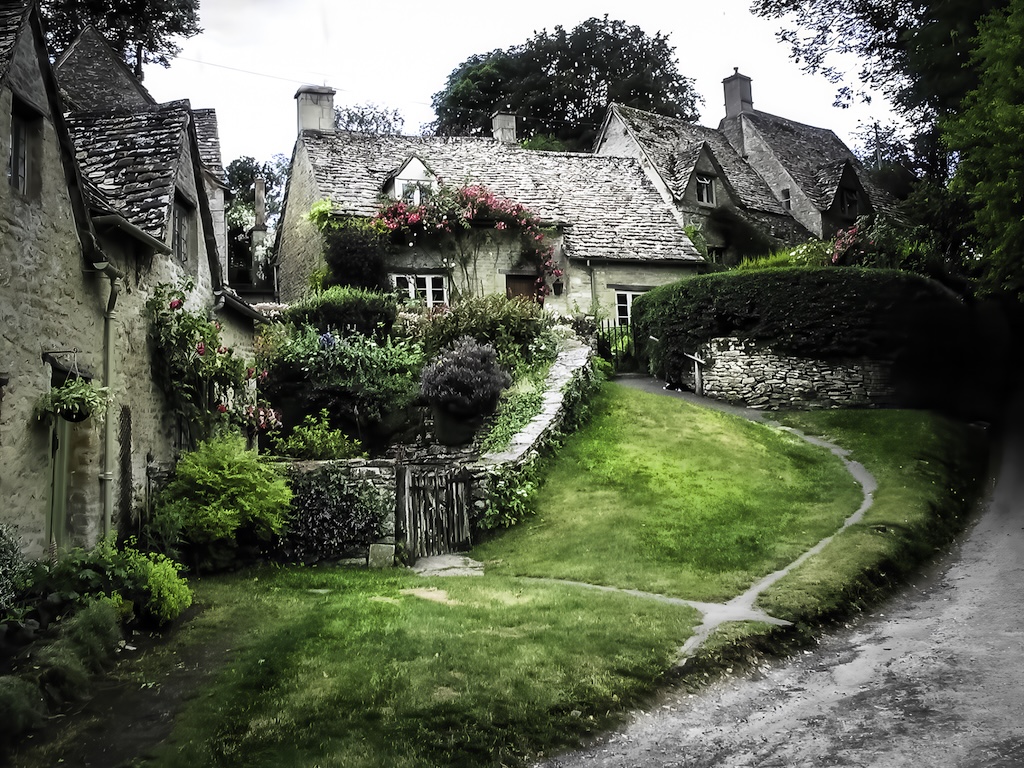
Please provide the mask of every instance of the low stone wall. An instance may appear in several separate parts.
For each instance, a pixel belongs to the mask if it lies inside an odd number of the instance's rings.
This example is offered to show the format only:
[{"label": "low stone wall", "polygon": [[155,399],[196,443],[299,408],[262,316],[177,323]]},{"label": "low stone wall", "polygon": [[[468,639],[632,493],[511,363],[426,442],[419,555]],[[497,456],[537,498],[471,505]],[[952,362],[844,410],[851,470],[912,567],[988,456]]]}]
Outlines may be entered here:
[{"label": "low stone wall", "polygon": [[711,340],[697,355],[707,362],[702,368],[703,394],[711,398],[760,409],[820,409],[893,405],[895,395],[891,380],[891,364],[868,359],[854,359],[827,361],[810,359],[777,353],[759,343],[728,337]]}]

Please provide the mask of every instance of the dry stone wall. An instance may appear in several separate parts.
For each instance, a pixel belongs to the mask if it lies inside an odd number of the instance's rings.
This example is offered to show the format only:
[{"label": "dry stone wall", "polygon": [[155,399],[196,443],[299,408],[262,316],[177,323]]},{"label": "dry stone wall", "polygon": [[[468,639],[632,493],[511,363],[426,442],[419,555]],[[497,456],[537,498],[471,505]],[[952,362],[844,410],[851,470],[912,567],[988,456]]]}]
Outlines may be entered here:
[{"label": "dry stone wall", "polygon": [[702,368],[703,394],[711,398],[762,409],[825,409],[892,405],[894,401],[894,391],[891,381],[891,365],[885,362],[866,359],[818,360],[786,355],[754,342],[729,337],[711,340],[697,355],[707,362]]}]

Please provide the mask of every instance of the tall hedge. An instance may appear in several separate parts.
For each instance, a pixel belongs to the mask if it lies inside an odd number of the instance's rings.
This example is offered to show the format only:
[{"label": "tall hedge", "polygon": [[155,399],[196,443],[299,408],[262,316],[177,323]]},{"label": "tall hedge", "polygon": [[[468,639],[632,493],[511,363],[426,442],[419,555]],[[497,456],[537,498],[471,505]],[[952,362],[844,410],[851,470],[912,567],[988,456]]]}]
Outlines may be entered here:
[{"label": "tall hedge", "polygon": [[719,273],[692,278],[654,289],[637,299],[633,308],[634,329],[643,355],[652,370],[673,379],[692,365],[684,354],[693,354],[710,339],[729,336],[766,343],[778,352],[819,359],[862,357],[891,361],[901,370],[911,371],[913,379],[953,375],[952,357],[970,352],[972,313],[962,299],[937,283],[917,275],[900,271],[826,267]]},{"label": "tall hedge", "polygon": [[323,333],[332,330],[338,331],[351,328],[364,335],[388,334],[397,316],[397,302],[393,295],[355,287],[334,286],[308,297],[285,310],[283,319],[296,325],[311,325]]}]

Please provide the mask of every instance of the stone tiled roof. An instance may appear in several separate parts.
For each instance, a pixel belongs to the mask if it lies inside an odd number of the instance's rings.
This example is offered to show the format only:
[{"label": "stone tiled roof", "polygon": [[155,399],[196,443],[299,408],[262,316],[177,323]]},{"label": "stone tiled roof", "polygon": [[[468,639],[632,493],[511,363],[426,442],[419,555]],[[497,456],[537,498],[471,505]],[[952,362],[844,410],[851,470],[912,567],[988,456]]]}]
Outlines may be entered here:
[{"label": "stone tiled roof", "polygon": [[226,174],[223,166],[219,136],[219,130],[216,111],[211,108],[193,110],[193,118],[198,140],[200,154],[203,165],[222,183],[226,183]]},{"label": "stone tiled roof", "polygon": [[28,4],[25,0],[2,0],[0,4],[0,80],[6,77],[21,28],[26,17]]},{"label": "stone tiled roof", "polygon": [[736,130],[727,124],[747,120],[770,146],[781,164],[820,210],[828,210],[832,205],[845,165],[851,164],[875,211],[891,212],[894,202],[889,194],[873,183],[863,166],[839,137],[831,130],[811,126],[756,110],[750,110],[722,121],[722,128]]},{"label": "stone tiled roof", "polygon": [[720,131],[675,118],[655,114],[613,103],[612,109],[624,123],[648,156],[676,199],[681,200],[699,157],[701,148],[705,146],[722,169],[725,183],[736,193],[738,205],[754,210],[779,215],[788,215],[765,182],[737,153],[726,137]]},{"label": "stone tiled roof", "polygon": [[154,105],[155,101],[149,93],[94,27],[89,26],[83,30],[57,60],[54,66],[62,96],[72,109],[93,111],[104,110],[129,111]]},{"label": "stone tiled roof", "polygon": [[[181,101],[157,106],[137,112],[101,112],[74,114],[66,119],[83,177],[90,183],[84,188],[94,208],[106,209],[113,208],[132,224],[157,239],[164,240],[169,206],[173,198],[181,148],[189,118],[188,102]],[[97,190],[103,199],[96,199]]]},{"label": "stone tiled roof", "polygon": [[569,257],[617,260],[672,261],[703,261],[684,234],[671,207],[666,205],[634,159],[585,154],[530,151],[490,139],[477,138],[376,136],[341,131],[328,133],[307,131],[300,136],[311,162],[320,194],[330,199],[338,212],[363,216],[374,216],[386,181],[413,154],[419,158],[445,183],[455,185],[474,183],[485,185],[494,194],[521,203],[543,219],[563,227],[565,251]]}]

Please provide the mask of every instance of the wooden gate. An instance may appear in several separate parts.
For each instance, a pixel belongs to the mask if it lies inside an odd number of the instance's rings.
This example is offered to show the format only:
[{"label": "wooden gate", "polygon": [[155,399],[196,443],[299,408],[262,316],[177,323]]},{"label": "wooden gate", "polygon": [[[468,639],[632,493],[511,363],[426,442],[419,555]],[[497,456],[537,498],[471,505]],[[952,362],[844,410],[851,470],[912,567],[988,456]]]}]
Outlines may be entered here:
[{"label": "wooden gate", "polygon": [[397,538],[404,543],[411,562],[421,557],[447,554],[468,548],[470,544],[469,510],[470,506],[468,477],[462,470],[444,465],[400,465],[397,469]]}]

